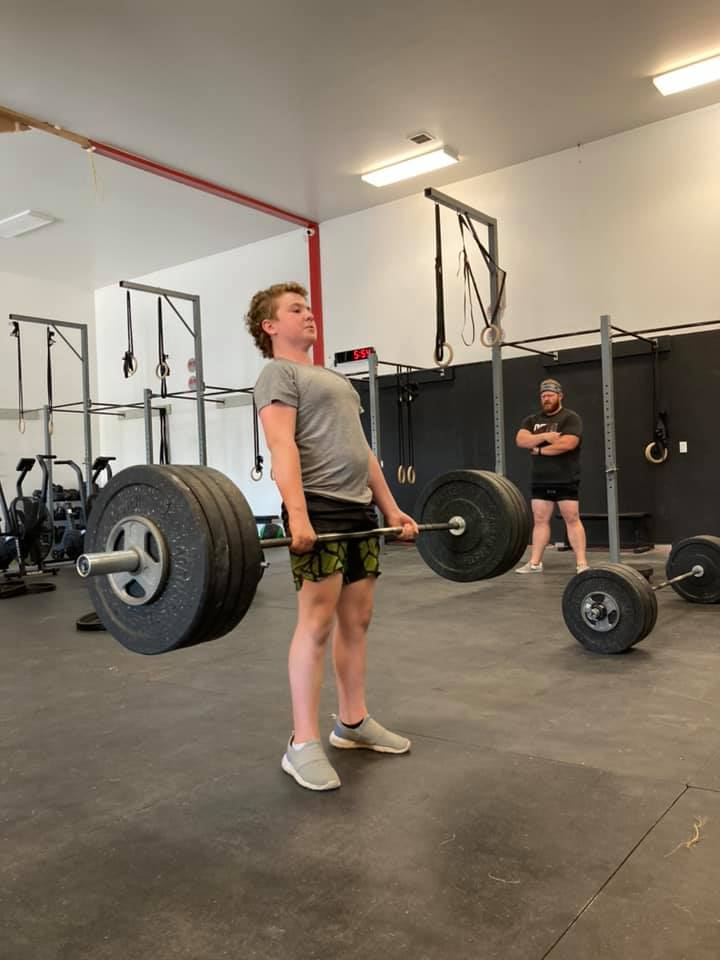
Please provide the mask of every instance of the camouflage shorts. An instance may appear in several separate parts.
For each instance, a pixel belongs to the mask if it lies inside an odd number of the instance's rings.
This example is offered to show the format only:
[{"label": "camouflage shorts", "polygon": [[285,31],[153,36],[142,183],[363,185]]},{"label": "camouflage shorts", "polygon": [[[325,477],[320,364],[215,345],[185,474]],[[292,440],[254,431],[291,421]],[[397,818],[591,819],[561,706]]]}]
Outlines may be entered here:
[{"label": "camouflage shorts", "polygon": [[296,590],[300,590],[304,580],[318,582],[338,572],[342,573],[344,584],[349,584],[371,576],[380,576],[380,539],[376,536],[370,536],[366,538],[325,542],[316,545],[312,551],[306,554],[290,554],[291,566]]}]

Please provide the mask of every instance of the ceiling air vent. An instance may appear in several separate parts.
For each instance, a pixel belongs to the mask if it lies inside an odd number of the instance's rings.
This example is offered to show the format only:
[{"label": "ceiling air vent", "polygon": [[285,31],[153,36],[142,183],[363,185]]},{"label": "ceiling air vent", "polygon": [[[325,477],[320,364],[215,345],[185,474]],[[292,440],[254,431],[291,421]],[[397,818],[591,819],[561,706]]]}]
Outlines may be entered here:
[{"label": "ceiling air vent", "polygon": [[408,137],[407,139],[412,142],[419,145],[423,145],[430,142],[434,141],[436,139],[432,135],[425,131],[421,131],[417,133]]}]

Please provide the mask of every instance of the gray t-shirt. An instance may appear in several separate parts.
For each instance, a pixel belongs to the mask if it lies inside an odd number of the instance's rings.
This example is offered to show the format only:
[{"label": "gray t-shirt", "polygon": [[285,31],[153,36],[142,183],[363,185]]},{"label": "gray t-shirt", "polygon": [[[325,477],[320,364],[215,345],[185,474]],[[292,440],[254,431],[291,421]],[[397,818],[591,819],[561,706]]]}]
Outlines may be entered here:
[{"label": "gray t-shirt", "polygon": [[275,401],[295,407],[297,411],[295,439],[300,455],[303,490],[329,498],[361,504],[370,504],[372,496],[368,483],[369,449],[360,420],[361,404],[357,392],[345,376],[323,367],[298,363],[284,359],[270,360],[261,373],[253,390],[258,411]]}]

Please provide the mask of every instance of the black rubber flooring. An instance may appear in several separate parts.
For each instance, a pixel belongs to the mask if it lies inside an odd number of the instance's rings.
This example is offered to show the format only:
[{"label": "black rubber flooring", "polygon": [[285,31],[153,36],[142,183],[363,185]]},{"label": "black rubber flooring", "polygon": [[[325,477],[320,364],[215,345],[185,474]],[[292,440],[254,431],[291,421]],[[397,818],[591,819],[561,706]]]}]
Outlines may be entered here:
[{"label": "black rubber flooring", "polygon": [[[371,638],[369,685],[373,715],[414,739],[410,756],[331,752],[344,786],[325,796],[302,791],[279,767],[289,727],[285,664],[295,605],[285,560],[275,556],[248,616],[232,635],[210,644],[150,659],[128,653],[106,634],[77,633],[73,622],[90,607],[81,581],[65,570],[55,593],[3,601],[0,610],[0,954],[3,960],[99,960],[372,958],[542,960],[718,960],[720,947],[720,608],[688,605],[668,589],[659,594],[660,615],[653,635],[623,657],[590,656],[566,633],[559,604],[573,558],[550,552],[543,576],[515,576],[471,585],[442,582],[426,569],[412,548],[388,549]],[[322,711],[329,732],[334,705],[332,679],[328,673]],[[660,572],[664,558],[649,556]]]}]

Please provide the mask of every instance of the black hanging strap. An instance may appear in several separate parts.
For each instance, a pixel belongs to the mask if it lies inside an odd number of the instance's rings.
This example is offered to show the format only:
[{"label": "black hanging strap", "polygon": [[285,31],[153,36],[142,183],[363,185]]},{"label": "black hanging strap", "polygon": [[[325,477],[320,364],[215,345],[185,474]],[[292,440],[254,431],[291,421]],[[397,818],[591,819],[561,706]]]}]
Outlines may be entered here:
[{"label": "black hanging strap", "polygon": [[263,472],[264,457],[260,454],[259,439],[259,432],[258,413],[255,399],[253,394],[252,399],[253,440],[254,452],[254,465],[251,471],[251,480],[258,481],[262,478]]},{"label": "black hanging strap", "polygon": [[405,401],[407,412],[408,457],[408,464],[406,478],[406,482],[414,485],[416,476],[414,461],[414,434],[412,418],[412,405],[417,395],[417,387],[411,383],[411,367],[406,368]]},{"label": "black hanging strap", "polygon": [[406,480],[405,452],[404,416],[403,397],[402,368],[400,365],[396,365],[396,389],[398,420],[398,462],[397,479],[400,484],[404,484]]},{"label": "black hanging strap", "polygon": [[20,433],[25,433],[25,419],[23,381],[22,356],[20,324],[16,321],[12,321],[11,337],[17,338],[17,365],[18,387],[18,429]]},{"label": "black hanging strap", "polygon": [[[167,378],[170,374],[170,368],[167,362],[169,356],[165,353],[164,340],[162,298],[158,296],[158,364],[156,370],[156,374],[161,381],[160,396],[165,399],[168,393],[167,386]],[[170,461],[169,426],[167,408],[163,405],[159,409],[160,442],[159,461],[160,465],[168,465]]]},{"label": "black hanging strap", "polygon": [[51,435],[54,429],[53,406],[53,380],[51,350],[55,342],[55,334],[48,326],[47,331],[47,358],[46,369],[47,391],[48,419],[48,431]]},{"label": "black hanging strap", "polygon": [[156,375],[161,381],[161,396],[167,396],[167,390],[166,381],[171,372],[168,362],[169,356],[165,353],[162,297],[158,297],[158,363],[156,369]]},{"label": "black hanging strap", "polygon": [[436,298],[436,324],[435,357],[437,363],[442,363],[445,348],[446,336],[445,328],[444,295],[442,257],[442,238],[440,212],[440,205],[435,203],[435,235],[436,241],[435,264]]},{"label": "black hanging strap", "polygon": [[127,349],[123,357],[123,372],[126,379],[132,376],[137,370],[138,365],[134,352],[134,344],[132,320],[131,297],[131,292],[127,289],[126,294],[127,333]]},{"label": "black hanging strap", "polygon": [[659,453],[662,454],[667,448],[667,443],[669,439],[668,425],[667,420],[668,416],[667,411],[661,409],[662,402],[659,360],[659,346],[658,342],[653,342],[652,348],[653,360],[653,437]]}]

